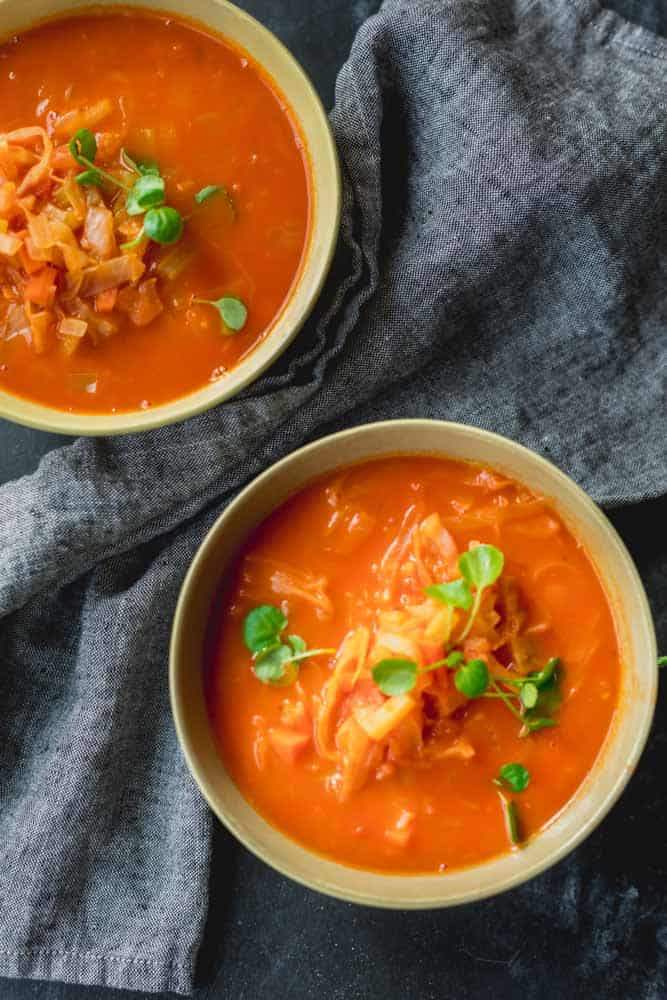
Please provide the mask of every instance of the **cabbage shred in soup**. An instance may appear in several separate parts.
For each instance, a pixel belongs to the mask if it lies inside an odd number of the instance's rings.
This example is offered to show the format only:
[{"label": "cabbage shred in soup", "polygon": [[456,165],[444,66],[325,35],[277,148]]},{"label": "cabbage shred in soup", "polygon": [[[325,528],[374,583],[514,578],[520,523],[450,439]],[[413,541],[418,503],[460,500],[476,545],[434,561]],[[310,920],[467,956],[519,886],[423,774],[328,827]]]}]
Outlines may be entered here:
[{"label": "cabbage shred in soup", "polygon": [[305,152],[290,110],[265,73],[234,45],[180,20],[133,10],[81,15],[46,23],[0,45],[0,388],[62,410],[105,413],[145,408],[177,398],[225,376],[262,339],[284,305],[298,273],[307,240],[309,216],[309,175]]},{"label": "cabbage shred in soup", "polygon": [[423,457],[397,457],[349,467],[310,485],[276,510],[249,538],[212,614],[205,676],[208,706],[224,763],[245,797],[268,821],[310,849],[348,865],[398,873],[443,872],[481,862],[520,847],[558,814],[588,775],[604,743],[617,704],[620,669],[618,644],[607,598],[586,554],[548,501],[494,471],[459,462]]}]

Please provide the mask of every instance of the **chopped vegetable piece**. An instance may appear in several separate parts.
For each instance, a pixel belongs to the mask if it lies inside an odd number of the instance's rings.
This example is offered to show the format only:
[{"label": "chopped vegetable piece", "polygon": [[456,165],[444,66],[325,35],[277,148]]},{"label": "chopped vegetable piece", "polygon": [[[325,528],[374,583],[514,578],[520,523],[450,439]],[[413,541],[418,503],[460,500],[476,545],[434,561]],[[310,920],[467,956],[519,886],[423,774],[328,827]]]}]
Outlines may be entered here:
[{"label": "chopped vegetable piece", "polygon": [[379,707],[362,706],[356,709],[354,713],[356,720],[371,739],[378,741],[383,739],[402,722],[404,718],[416,708],[416,701],[409,694],[401,694],[390,697]]},{"label": "chopped vegetable piece", "polygon": [[295,731],[286,727],[277,727],[268,730],[267,737],[272,748],[285,763],[292,765],[309,745],[312,741],[309,733]]},{"label": "chopped vegetable piece", "polygon": [[51,306],[55,298],[56,290],[55,280],[58,272],[53,268],[48,265],[30,276],[25,286],[24,293],[26,299],[38,305],[45,307]]},{"label": "chopped vegetable piece", "polygon": [[22,241],[19,237],[2,232],[0,235],[0,254],[10,257],[12,257],[16,255],[22,246]]},{"label": "chopped vegetable piece", "polygon": [[81,339],[86,333],[88,324],[85,321],[71,317],[65,317],[58,323],[58,331],[65,337],[71,337]]}]

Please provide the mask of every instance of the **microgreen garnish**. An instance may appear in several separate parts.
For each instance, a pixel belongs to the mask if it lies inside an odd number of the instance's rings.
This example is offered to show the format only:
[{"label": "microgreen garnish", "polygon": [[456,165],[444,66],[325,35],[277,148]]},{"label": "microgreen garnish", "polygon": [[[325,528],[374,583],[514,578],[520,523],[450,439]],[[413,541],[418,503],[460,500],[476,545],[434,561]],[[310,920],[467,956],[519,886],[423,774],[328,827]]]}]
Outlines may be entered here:
[{"label": "microgreen garnish", "polygon": [[182,217],[178,211],[172,207],[167,205],[150,209],[145,215],[143,228],[144,234],[154,241],[162,245],[169,245],[178,241],[182,235],[184,223]]},{"label": "microgreen garnish", "polygon": [[76,178],[77,183],[82,186],[99,186],[102,182],[102,175],[96,170],[85,170],[78,174]]},{"label": "microgreen garnish", "polygon": [[[560,705],[560,695],[556,683],[559,658],[550,658],[542,670],[523,676],[490,677],[487,662],[480,659],[466,660],[462,650],[445,648],[445,657],[424,667],[409,659],[385,659],[376,664],[372,671],[373,680],[383,693],[389,696],[408,692],[414,688],[419,674],[445,667],[455,670],[454,683],[458,691],[470,699],[483,697],[500,699],[521,724],[519,735],[523,736],[559,724],[550,716]],[[462,578],[426,587],[424,592],[432,598],[449,606],[469,612],[468,619],[461,635],[453,641],[455,645],[462,643],[468,635],[478,613],[484,591],[497,581],[504,568],[504,554],[492,545],[482,544],[469,549],[457,561]]]},{"label": "microgreen garnish", "polygon": [[87,168],[75,178],[80,183],[86,185],[100,184],[103,179],[127,192],[126,207],[128,215],[133,216],[145,213],[143,225],[135,239],[121,245],[121,250],[130,250],[140,245],[144,239],[150,239],[162,245],[171,245],[181,238],[184,225],[183,218],[177,210],[165,204],[165,183],[156,166],[138,164],[123,149],[121,156],[122,163],[139,177],[130,187],[94,163],[97,147],[95,136],[87,129],[79,129],[69,144],[70,153],[77,163]]},{"label": "microgreen garnish", "polygon": [[483,660],[473,660],[466,663],[463,654],[458,651],[452,651],[448,656],[426,666],[420,668],[415,661],[403,658],[387,658],[376,663],[372,670],[372,678],[381,691],[389,696],[408,692],[414,688],[418,675],[445,667],[455,670],[454,680],[458,690],[472,698],[479,697],[488,684],[488,669]]},{"label": "microgreen garnish", "polygon": [[454,682],[457,689],[460,693],[471,699],[480,697],[487,689],[489,682],[488,668],[485,662],[479,659],[474,659],[459,666],[454,676]]},{"label": "microgreen garnish", "polygon": [[94,162],[97,151],[97,142],[93,133],[88,128],[82,128],[75,133],[69,144],[71,154],[78,163],[86,159]]},{"label": "microgreen garnish", "polygon": [[288,620],[280,609],[272,605],[261,605],[250,611],[243,622],[243,637],[245,645],[253,655],[253,672],[263,683],[281,686],[293,683],[298,676],[299,662],[317,655],[332,655],[335,649],[308,649],[305,640],[297,635],[289,635],[286,642],[282,641],[281,634],[288,625]]},{"label": "microgreen garnish", "polygon": [[146,212],[142,229],[135,239],[121,245],[121,249],[129,250],[139,245],[144,239],[148,238],[162,245],[170,245],[177,242],[182,235],[184,224],[183,219],[179,212],[170,206],[164,205],[156,208],[152,208]]},{"label": "microgreen garnish", "polygon": [[103,179],[127,192],[130,190],[126,185],[94,163],[97,152],[97,144],[94,134],[89,130],[84,128],[77,131],[69,143],[69,149],[73,158],[78,164],[87,168],[81,174],[77,175],[76,180],[85,185],[93,185],[100,184]]},{"label": "microgreen garnish", "polygon": [[195,202],[200,205],[207,201],[215,195],[222,195],[227,203],[233,214],[236,211],[235,204],[227,188],[223,185],[207,185],[196,193],[194,197]]},{"label": "microgreen garnish", "polygon": [[248,313],[247,308],[241,300],[235,297],[225,296],[217,300],[209,300],[201,298],[194,298],[195,302],[212,306],[217,310],[223,323],[223,332],[229,331],[233,333],[240,331],[245,325]]},{"label": "microgreen garnish", "polygon": [[504,765],[500,768],[498,778],[494,779],[494,783],[502,788],[503,782],[517,793],[524,791],[530,782],[530,774],[526,767],[520,763],[509,763]]},{"label": "microgreen garnish", "polygon": [[659,656],[657,662],[658,668],[660,669],[666,666],[667,666],[667,656]]},{"label": "microgreen garnish", "polygon": [[509,800],[500,792],[498,794],[501,802],[508,839],[513,846],[519,846],[521,839],[520,829],[518,815],[516,806],[514,802]]},{"label": "microgreen garnish", "polygon": [[475,587],[475,593],[468,621],[459,641],[465,639],[469,633],[479,610],[483,592],[496,581],[501,574],[504,566],[504,559],[503,552],[491,545],[483,544],[474,547],[461,555],[458,562],[459,569],[466,583]]},{"label": "microgreen garnish", "polygon": [[133,216],[142,214],[149,209],[163,205],[165,200],[165,182],[161,176],[151,173],[147,173],[138,177],[127,197],[126,208],[128,215]]},{"label": "microgreen garnish", "polygon": [[262,605],[250,611],[243,622],[243,637],[245,645],[253,653],[257,653],[268,647],[277,643],[279,634],[287,625],[287,619],[280,609],[272,605]]},{"label": "microgreen garnish", "polygon": [[542,670],[522,677],[512,678],[504,676],[490,679],[490,690],[485,693],[485,697],[502,699],[505,705],[521,723],[519,736],[524,737],[545,728],[557,726],[557,721],[544,712],[555,712],[560,705],[561,698],[558,683],[557,668],[561,662],[555,657],[550,659]]},{"label": "microgreen garnish", "polygon": [[539,696],[539,692],[537,686],[533,683],[526,683],[520,687],[519,692],[520,699],[525,708],[530,709],[534,708],[536,706]]},{"label": "microgreen garnish", "polygon": [[419,670],[414,660],[398,658],[389,658],[380,661],[373,667],[372,674],[374,682],[383,693],[390,696],[406,693],[415,686]]},{"label": "microgreen garnish", "polygon": [[436,584],[425,588],[425,592],[430,596],[447,605],[467,610],[471,609],[473,602],[473,597],[470,588],[464,579],[457,579],[448,583]]}]

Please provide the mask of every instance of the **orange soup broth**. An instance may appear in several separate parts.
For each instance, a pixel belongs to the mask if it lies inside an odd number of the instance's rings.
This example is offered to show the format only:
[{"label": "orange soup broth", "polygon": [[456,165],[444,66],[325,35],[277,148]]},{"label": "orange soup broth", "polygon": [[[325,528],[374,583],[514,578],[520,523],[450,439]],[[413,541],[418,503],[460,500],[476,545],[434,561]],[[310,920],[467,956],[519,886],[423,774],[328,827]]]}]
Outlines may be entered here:
[{"label": "orange soup broth", "polygon": [[[430,873],[477,864],[510,849],[497,790],[491,781],[505,762],[522,762],[532,774],[529,788],[515,797],[525,838],[536,833],[560,812],[589,772],[601,748],[617,705],[620,669],[618,644],[607,597],[585,552],[550,506],[523,519],[518,512],[504,523],[501,519],[515,498],[534,499],[526,488],[513,484],[497,492],[473,483],[480,469],[468,464],[438,459],[400,457],[355,466],[345,474],[343,494],[355,509],[366,511],[376,519],[371,535],[356,548],[338,544],[326,530],[333,513],[325,489],[341,478],[339,473],[310,485],[273,513],[250,538],[240,559],[253,559],[253,595],[239,597],[240,571],[238,566],[212,618],[212,640],[206,676],[210,715],[225,765],[245,797],[269,822],[311,850],[353,867],[399,873]],[[309,647],[338,646],[347,630],[367,621],[377,583],[374,570],[408,508],[416,502],[426,515],[437,510],[462,551],[472,540],[491,543],[505,552],[505,573],[517,579],[528,614],[527,625],[548,625],[538,643],[543,660],[559,655],[564,666],[559,726],[519,739],[520,724],[499,701],[483,698],[470,702],[463,719],[449,721],[454,735],[462,732],[475,748],[473,760],[448,759],[426,767],[400,768],[394,776],[371,781],[342,805],[326,787],[332,767],[309,748],[292,768],[270,752],[261,772],[253,755],[256,716],[274,724],[290,689],[265,686],[254,677],[242,636],[243,617],[258,603],[278,603],[269,583],[274,560],[326,577],[335,611],[329,620],[319,620],[303,601],[288,600],[289,631],[302,635]],[[383,837],[402,808],[417,813],[415,835],[408,848],[399,848]],[[306,662],[299,678],[307,694],[319,694],[331,670],[320,658]]]},{"label": "orange soup broth", "polygon": [[[114,111],[98,128],[124,133],[123,144],[135,158],[156,160],[165,176],[168,201],[186,217],[186,237],[195,249],[195,261],[180,277],[160,287],[165,311],[147,327],[135,328],[128,322],[118,333],[96,347],[86,340],[70,358],[55,350],[37,356],[21,336],[0,344],[0,387],[16,394],[66,411],[103,413],[120,412],[163,403],[195,391],[237,365],[264,337],[288,299],[306,248],[309,219],[309,169],[303,143],[289,108],[264,71],[228,41],[172,17],[122,9],[57,19],[0,45],[0,133],[31,124],[49,125],[50,117],[111,97]],[[214,300],[225,294],[241,298],[248,307],[247,326],[234,336],[223,336],[217,311],[191,301],[194,296]],[[223,196],[195,206],[193,194],[211,184],[224,184],[238,206],[235,220]],[[97,382],[95,394],[85,393],[79,373],[91,373]]]}]

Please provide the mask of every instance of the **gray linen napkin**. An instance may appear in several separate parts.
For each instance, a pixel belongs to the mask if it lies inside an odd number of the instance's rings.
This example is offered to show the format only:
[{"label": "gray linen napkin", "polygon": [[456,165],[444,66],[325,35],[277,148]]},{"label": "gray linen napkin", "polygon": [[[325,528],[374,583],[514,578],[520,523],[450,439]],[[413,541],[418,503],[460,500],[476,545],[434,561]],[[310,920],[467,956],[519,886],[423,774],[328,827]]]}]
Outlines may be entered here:
[{"label": "gray linen napkin", "polygon": [[0,975],[44,977],[149,990],[189,991],[206,911],[210,820],[181,758],[169,716],[166,679],[169,625],[182,575],[205,531],[242,483],[295,446],[326,431],[380,417],[429,416],[466,421],[511,435],[557,461],[600,501],[614,504],[659,494],[667,487],[664,324],[667,319],[666,45],[587,0],[408,0],[389,3],[363,26],[338,81],[333,122],[346,185],[339,255],[317,314],[273,372],[230,403],[185,424],[127,439],[83,440],[44,458],[36,473],[0,490],[0,596],[2,653],[0,735]]}]

